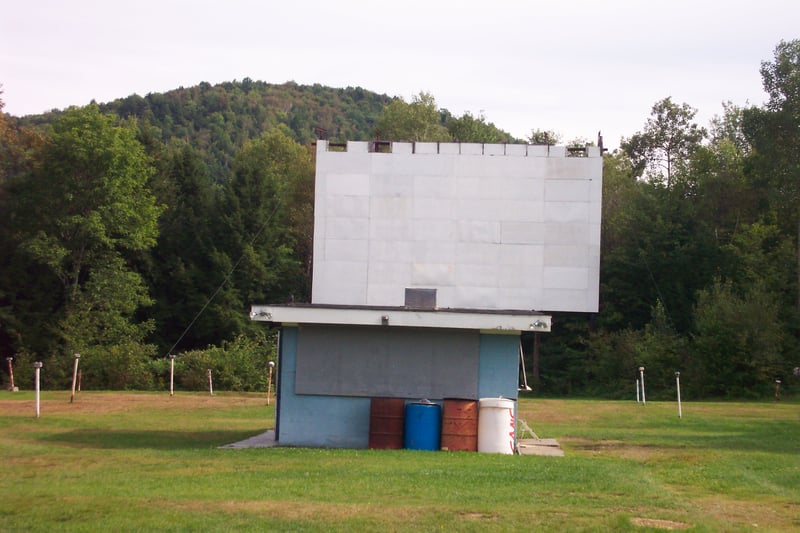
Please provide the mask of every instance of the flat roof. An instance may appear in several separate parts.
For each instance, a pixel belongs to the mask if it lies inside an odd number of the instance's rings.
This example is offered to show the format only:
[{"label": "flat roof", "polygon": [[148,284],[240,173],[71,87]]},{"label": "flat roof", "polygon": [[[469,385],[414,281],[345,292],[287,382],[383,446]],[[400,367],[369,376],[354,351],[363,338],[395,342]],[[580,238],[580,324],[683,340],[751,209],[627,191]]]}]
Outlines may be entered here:
[{"label": "flat roof", "polygon": [[516,333],[524,331],[549,332],[551,328],[551,316],[535,311],[505,310],[486,310],[439,308],[421,308],[309,304],[286,304],[282,305],[251,305],[250,320],[286,325],[312,324],[434,328],[464,329],[479,330],[490,333]]}]

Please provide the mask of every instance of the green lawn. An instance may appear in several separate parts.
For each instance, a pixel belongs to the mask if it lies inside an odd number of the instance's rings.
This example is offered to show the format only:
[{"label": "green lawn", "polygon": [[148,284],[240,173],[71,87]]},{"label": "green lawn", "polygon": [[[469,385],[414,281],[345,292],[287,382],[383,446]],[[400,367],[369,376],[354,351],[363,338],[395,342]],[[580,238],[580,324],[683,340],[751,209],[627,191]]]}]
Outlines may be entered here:
[{"label": "green lawn", "polygon": [[273,412],[261,394],[176,394],[82,392],[71,405],[68,393],[43,392],[40,420],[35,419],[32,392],[0,392],[0,452],[3,458],[0,480],[0,531],[194,530],[363,531],[603,531],[608,530],[653,531],[680,527],[703,531],[790,531],[800,529],[800,403],[687,403],[680,421],[674,404],[569,400],[521,400],[518,414],[542,437],[559,438],[567,457],[510,456],[470,453],[297,449],[216,449],[220,446],[261,432],[273,425]]}]

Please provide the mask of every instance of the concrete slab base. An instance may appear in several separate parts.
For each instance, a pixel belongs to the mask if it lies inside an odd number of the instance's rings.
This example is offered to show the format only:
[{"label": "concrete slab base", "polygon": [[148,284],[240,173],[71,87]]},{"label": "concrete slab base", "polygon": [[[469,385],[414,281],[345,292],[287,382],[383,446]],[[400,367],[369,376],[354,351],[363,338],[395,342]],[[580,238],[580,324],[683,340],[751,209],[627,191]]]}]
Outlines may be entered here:
[{"label": "concrete slab base", "polygon": [[264,433],[260,434],[238,442],[218,447],[221,448],[228,449],[251,448],[266,448],[276,446],[275,434],[274,430],[270,429]]},{"label": "concrete slab base", "polygon": [[564,453],[556,439],[517,439],[517,452],[521,455],[559,456],[563,457]]}]

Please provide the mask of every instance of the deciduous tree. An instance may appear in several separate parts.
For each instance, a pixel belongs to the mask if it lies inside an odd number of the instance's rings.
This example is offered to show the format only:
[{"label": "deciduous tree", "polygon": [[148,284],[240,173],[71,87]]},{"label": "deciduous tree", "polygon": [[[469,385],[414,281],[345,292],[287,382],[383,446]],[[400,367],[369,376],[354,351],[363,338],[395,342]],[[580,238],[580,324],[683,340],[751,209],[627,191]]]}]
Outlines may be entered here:
[{"label": "deciduous tree", "polygon": [[384,108],[376,125],[376,136],[381,139],[386,139],[394,141],[450,141],[450,135],[441,120],[442,115],[436,105],[436,101],[430,93],[422,92],[414,96],[411,102],[407,103],[401,98],[395,99]]},{"label": "deciduous tree", "polygon": [[[246,312],[251,304],[259,302],[276,303],[305,298],[309,291],[305,271],[305,262],[297,252],[299,248],[298,239],[311,237],[306,230],[310,223],[306,218],[313,212],[310,207],[314,169],[309,151],[293,141],[278,128],[256,140],[246,143],[235,159],[233,171],[234,177],[225,189],[220,206],[216,240],[220,250],[228,257],[232,268],[236,267],[232,279],[238,302],[234,310],[243,322],[248,322]],[[309,243],[302,242],[302,249],[310,251]],[[248,327],[247,323],[242,323],[235,333]]]},{"label": "deciduous tree", "polygon": [[780,42],[775,50],[773,62],[762,62],[761,71],[764,88],[770,98],[764,108],[750,108],[744,111],[743,129],[753,148],[753,152],[748,162],[749,175],[755,190],[760,191],[763,202],[779,215],[778,223],[782,230],[795,235],[797,266],[796,274],[797,308],[800,313],[800,40]]},{"label": "deciduous tree", "polygon": [[467,111],[460,117],[451,117],[447,119],[446,124],[447,129],[453,141],[468,142],[495,143],[505,143],[514,142],[514,138],[509,134],[499,129],[492,123],[486,121],[485,117],[481,113],[477,118]]},{"label": "deciduous tree", "polygon": [[779,319],[779,305],[762,284],[755,284],[742,294],[737,293],[730,283],[718,281],[700,292],[695,312],[695,329],[693,337],[694,363],[692,373],[704,376],[703,382],[696,385],[699,392],[703,395],[739,397],[757,395],[759,390],[765,390],[780,373],[784,335],[782,323]]},{"label": "deciduous tree", "polygon": [[538,129],[532,129],[527,141],[531,144],[550,145],[555,145],[561,143],[561,135],[555,131]]},{"label": "deciduous tree", "polygon": [[[111,343],[130,338],[137,328],[132,315],[137,307],[149,301],[138,273],[133,272],[125,261],[126,254],[146,250],[156,244],[157,220],[161,211],[149,189],[152,166],[136,136],[135,128],[115,126],[115,118],[101,114],[97,106],[70,109],[53,124],[51,135],[39,154],[41,164],[18,183],[11,210],[17,245],[14,259],[17,269],[39,270],[42,275],[31,281],[38,286],[29,288],[32,294],[56,293],[46,300],[53,308],[48,310],[57,325],[50,335],[64,342],[61,346],[69,351],[95,343]],[[14,299],[22,306],[28,297],[23,290]],[[108,308],[114,310],[116,318],[109,322]]]},{"label": "deciduous tree", "polygon": [[623,140],[621,147],[633,162],[638,175],[645,175],[650,179],[664,184],[670,189],[676,173],[686,170],[691,157],[707,134],[705,129],[693,122],[697,110],[684,103],[679,105],[672,102],[671,98],[667,97],[654,105],[643,131]]}]

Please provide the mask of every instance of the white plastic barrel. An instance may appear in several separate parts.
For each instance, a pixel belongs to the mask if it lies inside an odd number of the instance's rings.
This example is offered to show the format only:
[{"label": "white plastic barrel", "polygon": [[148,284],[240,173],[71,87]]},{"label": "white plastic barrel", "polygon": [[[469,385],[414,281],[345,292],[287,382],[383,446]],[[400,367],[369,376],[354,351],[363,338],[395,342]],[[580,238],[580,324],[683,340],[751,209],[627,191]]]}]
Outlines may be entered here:
[{"label": "white plastic barrel", "polygon": [[514,454],[515,437],[514,401],[506,398],[484,398],[479,400],[478,437],[478,452],[491,453]]}]

